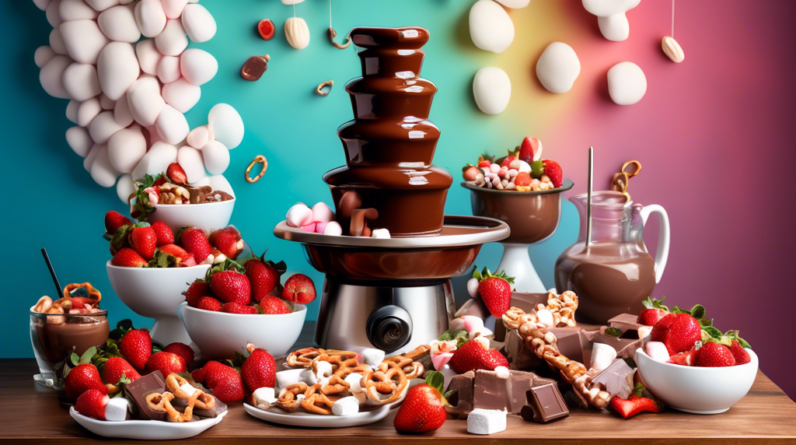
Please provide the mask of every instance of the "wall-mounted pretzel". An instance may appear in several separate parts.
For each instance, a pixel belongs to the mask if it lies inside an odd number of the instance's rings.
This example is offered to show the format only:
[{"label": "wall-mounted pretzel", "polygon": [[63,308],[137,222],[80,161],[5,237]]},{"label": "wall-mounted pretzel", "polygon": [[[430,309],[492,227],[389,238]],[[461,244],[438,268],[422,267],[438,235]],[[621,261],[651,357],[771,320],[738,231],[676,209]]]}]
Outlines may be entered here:
[{"label": "wall-mounted pretzel", "polygon": [[[245,172],[245,177],[247,182],[251,183],[255,183],[261,179],[264,175],[268,167],[268,162],[264,155],[257,155],[254,159],[248,166]],[[253,178],[250,175],[251,171],[256,164],[261,164],[262,168],[259,174]]]},{"label": "wall-mounted pretzel", "polygon": [[350,46],[351,42],[351,41],[350,37],[347,38],[344,44],[340,44],[334,41],[335,37],[336,39],[337,34],[335,30],[331,27],[329,27],[327,32],[330,43],[334,46],[339,49],[345,49]]},{"label": "wall-mounted pretzel", "polygon": [[[315,92],[317,94],[321,96],[326,96],[330,94],[333,86],[334,82],[333,80],[331,80],[323,82],[316,87]],[[327,86],[328,90],[324,90]]]}]

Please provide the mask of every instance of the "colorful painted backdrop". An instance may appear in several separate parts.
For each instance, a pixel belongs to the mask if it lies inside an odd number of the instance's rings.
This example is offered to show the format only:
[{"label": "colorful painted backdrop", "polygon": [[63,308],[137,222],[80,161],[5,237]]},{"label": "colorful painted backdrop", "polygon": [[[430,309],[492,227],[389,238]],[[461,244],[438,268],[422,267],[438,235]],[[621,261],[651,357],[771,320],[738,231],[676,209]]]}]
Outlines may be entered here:
[{"label": "colorful painted backdrop", "polygon": [[[636,202],[663,204],[672,220],[672,245],[668,268],[654,294],[682,306],[704,304],[720,329],[738,329],[760,354],[762,369],[794,397],[796,384],[790,377],[796,354],[789,323],[796,306],[788,291],[794,244],[792,182],[796,155],[790,146],[796,96],[792,81],[795,66],[792,24],[796,3],[789,0],[704,0],[678,3],[675,36],[685,50],[686,62],[676,65],[660,52],[660,38],[670,33],[670,1],[646,0],[628,14],[632,30],[628,42],[608,42],[599,35],[595,18],[584,11],[579,0],[533,0],[528,8],[510,12],[517,33],[513,45],[501,56],[477,50],[469,40],[467,17],[471,0],[333,0],[334,26],[341,33],[355,26],[425,26],[432,32],[423,74],[440,87],[431,117],[443,131],[435,161],[458,176],[460,167],[484,151],[503,153],[530,133],[542,139],[546,157],[558,160],[580,193],[584,190],[587,146],[595,146],[596,188],[607,188],[612,174],[628,159],[639,159],[644,165],[643,173],[632,181],[631,191]],[[313,38],[307,50],[292,50],[282,36],[282,24],[294,11],[276,0],[201,0],[217,19],[219,30],[214,39],[200,46],[217,57],[221,71],[202,91],[202,101],[187,115],[192,125],[204,125],[209,108],[222,101],[235,106],[244,118],[247,132],[242,145],[234,150],[227,176],[239,196],[233,222],[255,249],[287,262],[291,272],[309,273],[320,287],[322,277],[309,267],[297,245],[273,238],[272,229],[293,202],[331,202],[321,174],[345,161],[335,129],[353,116],[342,86],[360,70],[353,50],[335,50],[324,38],[329,19],[329,0],[307,0],[295,9],[309,24]],[[4,143],[0,155],[5,187],[0,222],[3,251],[2,300],[8,316],[0,328],[0,357],[32,357],[27,335],[27,309],[42,295],[54,292],[38,248],[48,247],[63,282],[91,281],[104,291],[103,304],[110,312],[112,322],[131,317],[140,327],[149,324],[125,308],[113,294],[106,276],[107,244],[101,237],[103,212],[124,209],[113,191],[97,187],[64,141],[66,101],[50,98],[40,88],[33,50],[46,43],[50,28],[43,15],[29,0],[0,1],[0,25],[6,37],[0,47],[4,67],[0,72],[0,124]],[[533,74],[536,59],[551,41],[563,41],[575,48],[583,69],[571,92],[560,96],[544,91]],[[474,107],[470,81],[482,66],[500,66],[510,75],[514,91],[508,110],[500,116],[485,116]],[[615,63],[627,60],[637,63],[647,75],[649,91],[636,106],[618,107],[608,100],[605,73]],[[546,284],[552,286],[553,261],[577,237],[577,213],[567,204],[559,231],[552,239],[532,248],[532,257]],[[257,83],[242,82],[237,72],[248,56],[267,53],[272,57],[268,73]],[[257,153],[267,155],[271,167],[263,180],[253,186],[242,179],[245,167]],[[469,196],[456,182],[448,195],[448,214],[469,214]],[[267,43],[255,35],[255,23],[269,17],[278,25],[278,37]],[[501,251],[500,245],[486,245],[476,264],[496,267]],[[311,92],[318,83],[332,79],[336,86],[331,95],[322,99]],[[647,231],[648,241],[656,239],[657,226]]]}]

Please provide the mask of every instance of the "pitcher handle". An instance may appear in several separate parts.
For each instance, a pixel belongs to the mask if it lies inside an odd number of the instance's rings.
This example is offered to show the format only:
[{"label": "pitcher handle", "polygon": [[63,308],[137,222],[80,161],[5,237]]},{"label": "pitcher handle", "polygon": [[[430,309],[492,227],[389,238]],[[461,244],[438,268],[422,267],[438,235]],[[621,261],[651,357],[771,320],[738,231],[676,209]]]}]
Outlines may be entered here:
[{"label": "pitcher handle", "polygon": [[659,205],[649,205],[642,208],[641,214],[645,226],[650,215],[654,213],[658,215],[660,224],[658,243],[655,261],[656,284],[660,282],[662,276],[667,263],[670,246],[670,225],[668,215],[665,209]]}]

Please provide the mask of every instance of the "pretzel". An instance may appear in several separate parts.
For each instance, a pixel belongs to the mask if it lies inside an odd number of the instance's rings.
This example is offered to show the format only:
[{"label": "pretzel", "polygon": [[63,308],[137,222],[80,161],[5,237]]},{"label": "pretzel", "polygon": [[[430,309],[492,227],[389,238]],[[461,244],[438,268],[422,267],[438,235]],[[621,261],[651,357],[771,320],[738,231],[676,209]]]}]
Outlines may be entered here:
[{"label": "pretzel", "polygon": [[89,282],[82,283],[73,283],[66,286],[63,291],[63,297],[66,299],[71,299],[72,297],[71,293],[75,290],[81,288],[85,288],[89,299],[93,300],[95,303],[99,303],[101,300],[101,295],[100,291],[93,287],[93,285]]},{"label": "pretzel", "polygon": [[[384,405],[397,401],[402,395],[408,384],[408,379],[405,372],[400,368],[393,364],[383,362],[377,368],[366,382],[366,393],[369,399],[377,404]],[[385,399],[380,396],[384,394],[388,394]]]},{"label": "pretzel", "polygon": [[33,311],[39,313],[47,313],[52,307],[52,299],[48,296],[41,297],[33,308]]},{"label": "pretzel", "polygon": [[287,386],[278,397],[277,402],[273,405],[288,412],[296,411],[300,405],[300,401],[297,396],[306,392],[308,388],[307,384],[303,382],[301,382]]},{"label": "pretzel", "polygon": [[337,48],[339,49],[343,49],[347,48],[351,44],[351,40],[349,35],[344,44],[340,44],[334,41],[334,39],[337,35],[336,31],[331,27],[329,27],[327,31],[327,34],[331,44]]},{"label": "pretzel", "polygon": [[174,398],[174,394],[167,391],[161,394],[156,392],[145,396],[145,400],[149,408],[158,412],[166,412],[168,416],[167,420],[170,422],[180,423],[190,421],[193,417],[192,413],[194,404],[198,395],[197,393],[189,400],[184,412],[185,413],[181,413],[172,406],[171,402]]},{"label": "pretzel", "polygon": [[[248,166],[245,171],[245,178],[247,182],[251,183],[255,183],[259,181],[264,175],[268,167],[268,162],[264,155],[257,155],[254,159]],[[259,163],[263,166],[259,174],[253,178],[250,175],[252,168],[253,170],[254,165]]]},{"label": "pretzel", "polygon": [[195,406],[200,409],[211,410],[215,405],[215,398],[209,394],[197,389],[190,395],[180,386],[187,384],[193,387],[190,382],[178,374],[172,373],[166,379],[165,384],[167,389],[174,394],[175,397],[181,399],[190,399],[195,398]]},{"label": "pretzel", "polygon": [[331,409],[334,402],[325,395],[319,392],[321,384],[316,384],[308,388],[304,394],[304,399],[301,401],[300,406],[310,413],[325,415],[331,415],[332,413]]},{"label": "pretzel", "polygon": [[[329,80],[323,82],[316,87],[315,92],[317,94],[321,96],[325,96],[329,95],[332,89],[334,82],[333,80]],[[329,87],[329,89],[325,91],[323,90],[325,87]]]},{"label": "pretzel", "polygon": [[305,368],[309,368],[313,360],[322,353],[322,349],[311,347],[307,347],[289,353],[286,359],[286,364],[291,367]]},{"label": "pretzel", "polygon": [[[400,355],[387,358],[383,360],[383,363],[402,369],[408,379],[416,378],[422,375],[425,369],[421,363],[415,361],[411,358],[406,355]],[[410,352],[414,353],[413,356],[418,356],[417,350]],[[423,354],[422,350],[419,354]],[[427,351],[431,349],[424,349]]]},{"label": "pretzel", "polygon": [[[632,200],[628,191],[629,185],[629,180],[639,174],[642,168],[642,166],[640,162],[636,160],[632,160],[624,163],[620,171],[613,176],[613,189],[622,193],[626,198],[629,203]],[[625,171],[627,167],[631,165],[635,167],[634,171],[630,172]]]}]

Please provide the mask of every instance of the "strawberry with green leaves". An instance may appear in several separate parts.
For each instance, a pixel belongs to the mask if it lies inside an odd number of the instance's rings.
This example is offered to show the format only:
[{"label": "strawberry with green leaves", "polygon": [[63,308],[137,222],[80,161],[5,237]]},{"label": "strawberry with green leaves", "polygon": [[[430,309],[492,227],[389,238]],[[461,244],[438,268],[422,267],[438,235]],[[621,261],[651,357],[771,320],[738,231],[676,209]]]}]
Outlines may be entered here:
[{"label": "strawberry with green leaves", "polygon": [[438,429],[445,423],[446,417],[445,407],[450,406],[443,394],[444,376],[440,373],[432,370],[426,378],[426,383],[417,385],[410,388],[393,421],[395,429],[400,433],[417,434]]},{"label": "strawberry with green leaves", "polygon": [[165,377],[173,373],[179,374],[187,371],[187,366],[183,359],[176,354],[163,351],[153,353],[146,362],[145,368],[148,374],[159,370]]},{"label": "strawberry with green leaves", "polygon": [[121,383],[128,384],[140,378],[140,375],[133,366],[122,357],[112,357],[105,361],[101,371],[102,379],[107,385],[117,385]]},{"label": "strawberry with green leaves", "polygon": [[448,364],[452,370],[459,374],[462,374],[469,371],[482,370],[488,370],[492,371],[499,367],[509,367],[508,361],[498,350],[490,349],[477,339],[466,342],[454,352]]},{"label": "strawberry with green leaves", "polygon": [[557,162],[550,160],[538,160],[531,163],[531,176],[534,178],[541,179],[543,175],[547,175],[550,179],[555,189],[563,186],[563,170]]},{"label": "strawberry with green leaves", "polygon": [[666,297],[663,297],[659,300],[655,299],[655,301],[648,296],[646,300],[642,302],[645,308],[640,313],[637,319],[637,323],[647,326],[654,326],[658,321],[669,313],[668,307],[663,304]]},{"label": "strawberry with green leaves", "polygon": [[244,263],[245,271],[246,275],[249,279],[251,286],[251,296],[253,300],[259,302],[277,288],[280,284],[281,276],[286,270],[286,264],[282,261],[275,263],[265,259],[266,251],[258,258],[254,258],[249,260]]},{"label": "strawberry with green leaves", "polygon": [[210,287],[214,296],[221,301],[227,303],[231,302],[238,303],[242,305],[248,305],[251,300],[251,285],[245,273],[245,268],[232,260],[227,259],[224,263],[216,265],[209,269],[204,280],[210,283]]},{"label": "strawberry with green leaves", "polygon": [[274,357],[264,349],[260,348],[255,348],[253,344],[249,343],[245,349],[250,353],[241,366],[241,376],[243,381],[250,392],[253,392],[260,388],[265,387],[273,388],[275,386],[276,372],[276,365]]},{"label": "strawberry with green leaves", "polygon": [[472,276],[478,280],[478,292],[487,308],[494,317],[499,318],[511,308],[511,286],[514,282],[514,277],[508,277],[503,270],[494,274],[485,267],[482,272],[478,272],[477,266]]}]

